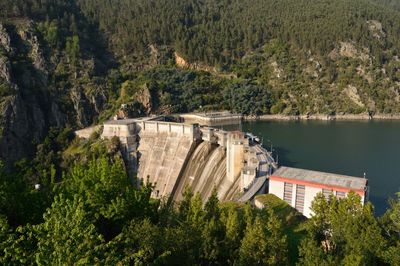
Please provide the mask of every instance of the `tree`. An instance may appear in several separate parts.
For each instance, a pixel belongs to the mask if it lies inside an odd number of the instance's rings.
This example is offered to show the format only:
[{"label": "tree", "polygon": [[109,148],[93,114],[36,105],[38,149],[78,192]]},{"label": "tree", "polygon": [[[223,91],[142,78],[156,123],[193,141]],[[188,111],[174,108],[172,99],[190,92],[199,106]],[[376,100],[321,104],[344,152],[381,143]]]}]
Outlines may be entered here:
[{"label": "tree", "polygon": [[33,227],[29,224],[24,226],[20,226],[13,230],[8,224],[5,218],[0,216],[0,265],[33,265],[35,262],[35,254],[37,246],[37,238]]},{"label": "tree", "polygon": [[151,184],[142,185],[140,189],[135,189],[134,185],[130,183],[124,168],[123,163],[121,158],[117,157],[110,162],[106,156],[102,155],[98,159],[94,158],[86,164],[80,163],[75,164],[64,176],[64,180],[60,188],[61,192],[71,199],[76,195],[80,195],[84,201],[87,207],[86,211],[93,217],[95,217],[99,230],[105,237],[107,241],[120,233],[124,225],[129,223],[133,218],[142,218],[147,217],[154,220],[156,217],[159,201],[151,199],[151,193],[153,188]]},{"label": "tree", "polygon": [[[346,198],[338,200],[332,195],[328,200],[320,193],[315,199],[312,204],[313,216],[307,223],[307,236],[303,241],[300,247],[300,263],[306,265],[316,265],[322,262],[326,265],[340,264],[349,265],[372,265],[381,264],[386,242],[382,235],[381,229],[373,213],[373,208],[371,204],[362,205],[360,196],[350,191]],[[311,252],[317,255],[312,257],[307,257]]]},{"label": "tree", "polygon": [[386,239],[387,239],[389,244],[388,248],[384,252],[384,257],[385,261],[391,265],[400,265],[400,192],[399,192],[396,199],[392,199],[390,202],[390,207],[383,216],[380,221],[384,230]]},{"label": "tree", "polygon": [[260,216],[256,217],[252,226],[247,226],[244,237],[242,240],[239,252],[239,265],[286,265],[288,260],[287,255],[287,247],[286,238],[282,231],[279,219],[271,211],[267,227]]},{"label": "tree", "polygon": [[106,264],[137,265],[158,265],[163,264],[167,261],[169,256],[171,256],[171,251],[168,250],[169,247],[164,245],[164,236],[162,232],[162,228],[151,223],[150,219],[146,219],[137,221],[131,221],[129,225],[124,228],[123,232],[108,244],[108,249],[106,261]]},{"label": "tree", "polygon": [[244,225],[243,218],[239,216],[239,211],[234,207],[230,207],[227,212],[226,217],[222,217],[223,220],[225,220],[225,245],[227,261],[231,264],[237,259],[238,255],[238,251],[240,246],[240,242],[243,237]]},{"label": "tree", "polygon": [[73,66],[76,66],[77,60],[79,57],[80,51],[79,38],[77,35],[73,35],[75,36],[69,37],[66,40],[66,48],[65,48],[70,61]]},{"label": "tree", "polygon": [[85,210],[85,205],[83,199],[76,195],[73,200],[69,200],[62,194],[56,197],[50,209],[44,215],[44,223],[34,227],[37,235],[38,241],[36,255],[36,262],[40,265],[85,265],[98,263],[101,259],[104,239],[97,231],[95,226]]}]

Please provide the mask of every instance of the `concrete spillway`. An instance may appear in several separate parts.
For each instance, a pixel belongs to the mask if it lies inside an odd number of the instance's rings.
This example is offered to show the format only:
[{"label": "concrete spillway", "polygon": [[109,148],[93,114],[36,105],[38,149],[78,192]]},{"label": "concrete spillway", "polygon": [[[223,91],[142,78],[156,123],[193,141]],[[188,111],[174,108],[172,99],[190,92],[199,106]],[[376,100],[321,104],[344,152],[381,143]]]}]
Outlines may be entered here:
[{"label": "concrete spillway", "polygon": [[193,144],[193,140],[190,136],[180,135],[172,133],[161,133],[145,132],[140,134],[140,143],[138,147],[138,156],[139,160],[138,177],[143,180],[151,182],[155,187],[153,193],[155,197],[160,197],[167,196],[172,193],[190,152]]},{"label": "concrete spillway", "polygon": [[206,140],[198,145],[190,157],[174,194],[174,200],[181,201],[182,193],[186,186],[190,186],[194,193],[200,193],[203,200],[206,200],[211,194],[214,188],[216,189],[220,200],[232,200],[235,195],[239,192],[239,177],[233,182],[228,180],[226,172],[226,148],[211,143]]}]

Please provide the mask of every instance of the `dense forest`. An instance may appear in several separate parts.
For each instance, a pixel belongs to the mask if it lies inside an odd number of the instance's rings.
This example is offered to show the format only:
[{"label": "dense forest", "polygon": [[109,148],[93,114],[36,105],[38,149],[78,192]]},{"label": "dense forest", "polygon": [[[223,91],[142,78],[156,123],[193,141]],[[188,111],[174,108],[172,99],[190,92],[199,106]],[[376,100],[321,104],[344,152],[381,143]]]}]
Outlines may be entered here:
[{"label": "dense forest", "polygon": [[[42,168],[47,163],[22,162],[17,165],[13,175],[0,168],[0,264],[6,265],[221,265],[398,265],[400,261],[400,198],[391,201],[391,206],[382,217],[375,217],[373,207],[370,203],[362,207],[360,197],[352,192],[347,198],[338,200],[332,194],[328,199],[321,193],[315,198],[312,207],[315,214],[309,221],[285,202],[272,195],[263,195],[258,198],[267,208],[254,210],[250,205],[230,202],[219,202],[215,192],[206,202],[202,202],[200,195],[193,195],[189,187],[185,190],[183,200],[177,204],[166,199],[156,200],[150,197],[152,189],[150,184],[137,189],[132,185],[126,174],[118,147],[118,139],[103,141],[94,135],[89,141],[73,140],[61,154],[62,165],[65,169],[60,175],[54,167]],[[69,135],[63,132],[48,140],[49,145],[65,146]],[[39,156],[36,160],[44,159]]]}]

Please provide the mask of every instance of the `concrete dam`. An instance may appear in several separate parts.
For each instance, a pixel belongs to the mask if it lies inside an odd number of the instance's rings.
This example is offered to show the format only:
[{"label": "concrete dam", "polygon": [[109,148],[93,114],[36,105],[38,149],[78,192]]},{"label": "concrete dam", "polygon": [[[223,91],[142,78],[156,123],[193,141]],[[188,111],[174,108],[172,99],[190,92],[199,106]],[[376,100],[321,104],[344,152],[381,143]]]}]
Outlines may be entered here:
[{"label": "concrete dam", "polygon": [[[229,132],[209,127],[202,127],[196,124],[191,124],[157,121],[153,121],[149,118],[137,119],[111,120],[104,123],[102,138],[119,137],[128,170],[144,182],[151,182],[154,186],[153,197],[158,198],[169,197],[176,201],[181,201],[182,193],[186,186],[190,186],[194,193],[200,193],[203,200],[207,199],[215,188],[221,201],[233,200],[246,201],[252,198],[255,194],[265,192],[267,174],[277,167],[266,150],[261,150],[260,145],[252,143],[243,132]],[[259,155],[265,153],[263,157]]]}]

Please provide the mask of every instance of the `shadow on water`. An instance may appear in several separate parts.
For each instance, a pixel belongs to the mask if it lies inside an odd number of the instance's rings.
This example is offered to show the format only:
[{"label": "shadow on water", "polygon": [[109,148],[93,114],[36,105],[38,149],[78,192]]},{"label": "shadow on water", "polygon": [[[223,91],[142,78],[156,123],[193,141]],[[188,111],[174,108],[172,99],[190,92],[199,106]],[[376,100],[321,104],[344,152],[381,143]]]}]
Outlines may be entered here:
[{"label": "shadow on water", "polygon": [[278,158],[278,163],[280,166],[284,166],[295,167],[299,163],[290,159],[289,158],[290,151],[289,150],[282,147],[274,147],[274,151],[273,153],[275,160]]},{"label": "shadow on water", "polygon": [[371,192],[369,196],[369,201],[373,203],[374,207],[374,211],[375,215],[380,216],[384,214],[385,212],[389,207],[389,201],[387,198],[383,197],[379,197],[375,195],[371,195]]}]

